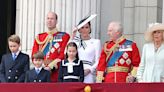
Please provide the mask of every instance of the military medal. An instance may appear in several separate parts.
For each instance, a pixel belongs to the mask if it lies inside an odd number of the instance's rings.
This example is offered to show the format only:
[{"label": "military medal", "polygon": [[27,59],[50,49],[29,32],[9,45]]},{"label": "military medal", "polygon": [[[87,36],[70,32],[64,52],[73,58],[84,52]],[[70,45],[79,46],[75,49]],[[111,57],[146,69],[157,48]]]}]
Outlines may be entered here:
[{"label": "military medal", "polygon": [[123,65],[125,61],[122,57],[119,61],[121,65]]},{"label": "military medal", "polygon": [[59,43],[55,43],[54,46],[56,49],[59,48],[60,44],[59,46]]},{"label": "military medal", "polygon": [[51,53],[54,53],[55,49],[53,48],[51,48]]},{"label": "military medal", "polygon": [[62,41],[62,35],[58,34],[58,35],[54,37],[53,42],[58,42]]},{"label": "military medal", "polygon": [[49,58],[50,53],[49,51],[46,55],[46,58]]},{"label": "military medal", "polygon": [[61,42],[63,40],[61,39],[54,39],[53,42]]},{"label": "military medal", "polygon": [[131,64],[131,60],[128,58],[126,61],[127,65],[130,65]]},{"label": "military medal", "polygon": [[130,56],[125,52],[123,55],[123,58],[126,59]]}]

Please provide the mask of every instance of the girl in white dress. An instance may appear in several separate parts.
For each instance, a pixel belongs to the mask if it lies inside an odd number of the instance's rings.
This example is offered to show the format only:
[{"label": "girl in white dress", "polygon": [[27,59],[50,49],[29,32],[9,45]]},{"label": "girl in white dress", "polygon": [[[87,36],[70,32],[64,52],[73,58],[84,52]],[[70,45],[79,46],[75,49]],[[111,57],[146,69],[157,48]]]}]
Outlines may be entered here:
[{"label": "girl in white dress", "polygon": [[[80,33],[80,36],[74,36],[76,34],[77,30],[74,30],[73,38],[73,40],[77,45],[78,47],[79,59],[83,61],[84,71],[84,75],[85,75],[84,79],[84,83],[94,83],[95,81],[95,76],[96,76],[95,74],[96,68],[98,64],[100,53],[101,48],[100,45],[100,40],[98,39],[94,39],[90,37],[91,29],[91,25],[89,21],[87,24],[86,24],[77,31]],[[84,20],[85,22],[86,18],[82,20],[78,23],[81,24]]]},{"label": "girl in white dress", "polygon": [[[144,45],[142,55],[141,62],[138,69],[137,74],[138,83],[139,82],[162,82],[162,76],[164,79],[164,24],[154,24],[153,26],[149,28],[145,36],[146,40],[147,42],[149,42]],[[164,80],[163,81],[164,83]]]}]

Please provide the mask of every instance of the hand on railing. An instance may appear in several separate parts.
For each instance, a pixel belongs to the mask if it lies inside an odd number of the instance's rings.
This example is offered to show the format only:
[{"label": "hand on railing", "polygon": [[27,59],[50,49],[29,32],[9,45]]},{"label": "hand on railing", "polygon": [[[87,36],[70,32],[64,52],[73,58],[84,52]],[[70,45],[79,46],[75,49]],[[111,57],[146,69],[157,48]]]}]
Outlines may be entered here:
[{"label": "hand on railing", "polygon": [[133,76],[129,73],[127,77],[126,78],[126,83],[132,83],[136,82],[136,77]]}]

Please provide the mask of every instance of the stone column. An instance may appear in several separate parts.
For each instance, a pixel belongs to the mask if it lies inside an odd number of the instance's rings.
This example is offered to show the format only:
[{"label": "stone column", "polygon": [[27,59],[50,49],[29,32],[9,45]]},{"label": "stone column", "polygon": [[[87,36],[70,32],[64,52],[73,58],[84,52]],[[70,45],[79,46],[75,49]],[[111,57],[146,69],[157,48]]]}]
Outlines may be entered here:
[{"label": "stone column", "polygon": [[161,4],[163,4],[162,7],[162,23],[164,23],[164,2]]},{"label": "stone column", "polygon": [[22,42],[21,50],[31,55],[31,51],[33,44],[34,39],[37,34],[47,31],[47,29],[45,23],[45,18],[47,14],[49,11],[53,11],[57,13],[58,17],[58,21],[57,28],[61,31],[63,31],[69,33],[71,36],[73,27],[78,24],[79,21],[88,15],[95,13],[99,14],[98,15],[95,19],[91,21],[92,23],[92,34],[91,34],[94,38],[98,38],[99,36],[99,27],[100,5],[99,0],[93,0],[91,3],[91,0],[17,0],[16,20],[16,35],[17,33],[20,37]]},{"label": "stone column", "polygon": [[144,34],[147,29],[149,24],[152,23],[158,22],[161,23],[162,21],[162,1],[164,0],[135,0],[134,15],[135,16],[134,23],[134,41],[136,41],[138,46],[139,46],[140,52],[142,51],[143,44],[145,43],[144,38]]},{"label": "stone column", "polygon": [[94,38],[98,38],[99,36],[99,27],[100,5],[99,0],[90,0],[17,0],[16,20],[16,34],[20,36],[22,44],[21,45],[21,50],[31,56],[31,51],[33,44],[33,42],[37,34],[47,31],[46,25],[45,22],[46,16],[49,11],[53,11],[57,13],[58,17],[58,21],[57,28],[61,31],[63,31],[69,33],[71,36],[73,27],[78,24],[79,21],[88,15],[95,13],[99,14],[98,15],[95,19],[91,21],[92,23],[92,34],[91,34]]},{"label": "stone column", "polygon": [[100,6],[101,4],[101,9],[100,16],[101,14],[100,21],[100,36],[101,42],[102,44],[109,39],[108,35],[106,33],[108,24],[112,21],[119,21],[123,24],[124,30],[125,37],[136,42],[139,48],[141,54],[143,45],[145,43],[144,38],[144,32],[145,32],[147,28],[149,23],[160,22],[162,22],[162,8],[163,0],[102,0]]}]

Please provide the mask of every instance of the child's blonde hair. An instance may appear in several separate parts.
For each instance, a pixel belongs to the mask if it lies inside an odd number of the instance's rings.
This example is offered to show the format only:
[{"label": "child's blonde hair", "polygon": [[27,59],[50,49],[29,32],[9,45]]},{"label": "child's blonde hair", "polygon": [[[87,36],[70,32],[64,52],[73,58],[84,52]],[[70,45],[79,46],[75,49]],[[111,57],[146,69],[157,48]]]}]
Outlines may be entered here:
[{"label": "child's blonde hair", "polygon": [[20,40],[19,36],[14,34],[15,35],[11,35],[8,39],[8,42],[14,42],[18,44],[20,44]]}]

